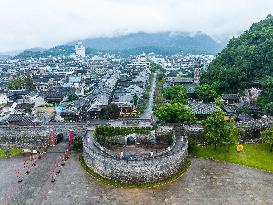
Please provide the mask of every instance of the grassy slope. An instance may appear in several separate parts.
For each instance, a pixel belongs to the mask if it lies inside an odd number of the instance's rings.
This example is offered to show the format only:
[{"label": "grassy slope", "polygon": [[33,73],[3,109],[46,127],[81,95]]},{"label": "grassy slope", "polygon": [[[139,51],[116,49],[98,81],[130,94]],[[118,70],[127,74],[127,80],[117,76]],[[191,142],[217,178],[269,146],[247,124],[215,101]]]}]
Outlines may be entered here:
[{"label": "grassy slope", "polygon": [[10,156],[7,156],[6,154],[6,150],[4,149],[0,149],[0,158],[3,158],[12,157],[16,155],[22,154],[23,152],[24,151],[20,149],[16,149],[12,148],[10,150]]},{"label": "grassy slope", "polygon": [[218,146],[216,151],[215,151],[213,146],[200,146],[194,149],[191,153],[191,155],[195,157],[212,158],[217,160],[221,160],[237,164],[243,165],[273,172],[273,153],[269,151],[270,146],[266,144],[246,144],[245,146],[244,144],[244,149],[243,153],[239,153],[237,152],[235,147],[230,147],[230,148],[229,152],[225,151],[227,150],[226,148],[222,146]]}]

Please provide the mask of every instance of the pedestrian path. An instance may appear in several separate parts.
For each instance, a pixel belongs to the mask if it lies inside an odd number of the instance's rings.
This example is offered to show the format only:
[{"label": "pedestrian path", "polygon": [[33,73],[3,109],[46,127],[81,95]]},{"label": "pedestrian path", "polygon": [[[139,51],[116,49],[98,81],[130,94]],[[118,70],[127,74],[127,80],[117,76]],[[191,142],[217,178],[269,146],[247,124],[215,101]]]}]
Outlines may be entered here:
[{"label": "pedestrian path", "polygon": [[58,159],[61,153],[65,151],[66,147],[66,143],[61,143],[56,146],[49,149],[48,153],[45,157],[38,161],[36,166],[30,169],[30,174],[23,176],[24,179],[22,183],[18,184],[14,184],[14,186],[17,186],[17,189],[9,203],[11,204],[40,204],[39,202],[43,200],[43,195],[47,193],[49,188],[53,185],[50,181],[50,173],[54,168],[54,164]]}]

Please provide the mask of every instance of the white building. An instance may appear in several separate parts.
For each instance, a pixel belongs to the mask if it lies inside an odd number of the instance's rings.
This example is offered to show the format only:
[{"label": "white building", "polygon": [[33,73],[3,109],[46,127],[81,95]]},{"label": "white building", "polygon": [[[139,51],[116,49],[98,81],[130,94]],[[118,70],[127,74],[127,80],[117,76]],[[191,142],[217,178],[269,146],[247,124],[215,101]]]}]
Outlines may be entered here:
[{"label": "white building", "polygon": [[2,104],[6,104],[8,102],[8,98],[6,94],[7,93],[1,93],[0,96],[0,106]]},{"label": "white building", "polygon": [[79,41],[75,46],[75,51],[76,55],[81,57],[84,58],[85,56],[85,47],[84,47],[82,42]]}]

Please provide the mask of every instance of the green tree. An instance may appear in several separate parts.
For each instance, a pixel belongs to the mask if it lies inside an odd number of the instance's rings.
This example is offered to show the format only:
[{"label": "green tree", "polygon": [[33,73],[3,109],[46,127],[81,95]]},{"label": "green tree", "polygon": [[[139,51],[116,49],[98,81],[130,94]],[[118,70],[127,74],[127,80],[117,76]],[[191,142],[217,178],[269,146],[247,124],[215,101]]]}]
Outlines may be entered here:
[{"label": "green tree", "polygon": [[27,89],[31,89],[31,90],[35,89],[35,86],[33,80],[31,76],[28,76],[24,78],[24,87]]},{"label": "green tree", "polygon": [[269,144],[270,144],[270,152],[272,152],[273,150],[273,126],[269,128],[268,128],[261,132],[261,137],[263,142]]},{"label": "green tree", "polygon": [[163,70],[162,66],[153,62],[150,62],[151,71],[154,72],[159,71],[163,71]]},{"label": "green tree", "polygon": [[214,101],[214,99],[218,96],[216,91],[214,89],[212,85],[206,84],[202,84],[204,85],[200,85],[196,86],[196,90],[195,92],[197,96],[205,102],[210,102]]},{"label": "green tree", "polygon": [[206,141],[211,144],[215,144],[214,145],[216,151],[216,148],[217,144],[221,144],[225,140],[227,132],[226,125],[226,123],[224,119],[225,114],[221,111],[217,110],[213,112],[210,117],[207,118],[204,122],[204,132]]},{"label": "green tree", "polygon": [[245,32],[237,38],[232,38],[229,42],[226,48],[221,51],[221,52],[210,64],[207,71],[202,74],[201,78],[201,82],[211,84],[216,83],[218,90],[222,93],[236,93],[252,86],[254,81],[260,80],[266,76],[272,75],[273,69],[272,64],[273,66],[273,17],[269,15],[266,19],[252,25],[249,30]]},{"label": "green tree", "polygon": [[28,89],[32,90],[36,88],[35,87],[33,80],[30,76],[18,76],[8,82],[7,86],[9,90],[13,89],[15,90],[18,89]]},{"label": "green tree", "polygon": [[166,99],[172,101],[170,102],[174,102],[185,103],[186,93],[186,88],[185,90],[184,86],[180,85],[173,85],[175,86],[170,86],[164,89],[164,95]]},{"label": "green tree", "polygon": [[120,111],[119,107],[115,104],[111,104],[107,105],[104,109],[103,107],[100,114],[100,118],[105,119],[117,119],[119,117]]},{"label": "green tree", "polygon": [[134,106],[137,106],[139,98],[138,97],[135,93],[133,97],[133,102]]},{"label": "green tree", "polygon": [[217,97],[215,100],[215,105],[220,107],[221,108],[222,108],[224,107],[224,103],[221,97]]},{"label": "green tree", "polygon": [[195,120],[194,116],[192,113],[191,109],[187,108],[184,104],[180,103],[175,103],[171,104],[167,103],[168,104],[164,104],[154,110],[154,113],[158,119],[167,123],[177,123],[190,122]]},{"label": "green tree", "polygon": [[67,98],[69,102],[73,101],[78,99],[78,96],[74,93],[70,93]]},{"label": "green tree", "polygon": [[273,115],[273,105],[272,101],[273,97],[273,88],[272,90],[273,84],[273,77],[271,76],[266,76],[262,81],[262,91],[260,95],[257,99],[257,105],[265,110],[266,114],[268,114]]},{"label": "green tree", "polygon": [[229,127],[227,131],[227,135],[226,136],[225,141],[228,146],[228,151],[230,146],[230,145],[234,145],[238,142],[239,138],[239,133],[240,133],[238,128],[235,127],[235,122],[234,118],[231,118]]}]

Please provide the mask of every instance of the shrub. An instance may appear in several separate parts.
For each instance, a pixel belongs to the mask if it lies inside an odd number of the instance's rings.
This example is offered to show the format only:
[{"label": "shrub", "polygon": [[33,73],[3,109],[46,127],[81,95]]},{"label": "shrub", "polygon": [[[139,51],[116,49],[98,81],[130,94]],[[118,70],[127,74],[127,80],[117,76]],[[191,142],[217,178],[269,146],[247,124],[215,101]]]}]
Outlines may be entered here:
[{"label": "shrub", "polygon": [[75,151],[82,151],[83,147],[83,144],[82,137],[78,136],[76,137],[75,137],[72,143],[72,150]]},{"label": "shrub", "polygon": [[195,148],[196,150],[196,148],[198,144],[198,143],[197,139],[192,139],[191,137],[188,141],[188,151],[190,152],[194,150]]}]

